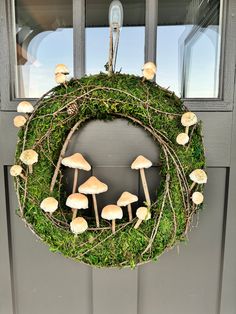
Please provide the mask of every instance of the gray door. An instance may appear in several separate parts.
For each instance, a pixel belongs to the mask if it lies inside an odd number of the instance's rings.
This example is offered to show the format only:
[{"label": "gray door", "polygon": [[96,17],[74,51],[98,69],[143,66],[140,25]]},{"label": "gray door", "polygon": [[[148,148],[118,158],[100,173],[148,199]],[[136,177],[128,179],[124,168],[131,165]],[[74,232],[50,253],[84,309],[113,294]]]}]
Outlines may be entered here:
[{"label": "gray door", "polygon": [[[221,53],[219,69],[219,96],[201,99],[188,97],[188,84],[182,86],[182,91],[186,97],[185,102],[190,109],[195,111],[204,124],[204,132],[209,180],[205,192],[205,208],[196,219],[196,226],[189,234],[189,243],[183,244],[162,256],[158,263],[150,263],[132,270],[106,269],[95,269],[72,261],[49,251],[47,246],[38,240],[15,214],[17,203],[12,180],[9,174],[9,166],[13,164],[17,133],[12,124],[22,87],[17,82],[16,76],[24,75],[19,69],[15,73],[14,4],[10,1],[0,1],[0,70],[1,100],[0,125],[0,314],[52,314],[69,313],[92,314],[174,314],[236,314],[236,248],[235,244],[236,234],[236,195],[235,191],[236,181],[236,116],[233,110],[236,101],[235,94],[236,20],[236,2],[232,0],[221,2],[220,12],[221,34]],[[128,140],[134,142],[137,137],[142,144],[142,149],[148,152],[150,158],[154,160],[158,159],[158,152],[154,144],[142,130],[132,127],[122,120],[106,123],[99,121],[93,122],[84,127],[81,134],[75,135],[71,150],[78,145],[89,154],[97,153],[96,166],[93,172],[109,181],[112,175],[118,184],[132,184],[139,194],[139,184],[137,180],[128,183],[126,175],[129,152]],[[164,25],[163,15],[158,10],[172,16],[179,13],[173,5],[174,1],[147,0],[145,4],[145,60],[156,60],[156,39],[158,35],[158,25]],[[90,36],[89,30],[85,30],[85,2],[81,0],[73,0],[74,56],[74,73],[77,77],[85,72],[85,55]],[[114,140],[101,152],[101,140],[115,139],[121,153],[105,163],[102,161],[114,147]],[[191,73],[185,70],[191,66],[193,51],[187,49],[184,53],[183,76],[187,82],[191,82]],[[102,26],[99,16],[104,12],[98,10],[96,1],[86,1],[87,10],[98,12],[95,24]],[[154,167],[149,177],[149,183],[151,187],[158,183],[158,169]],[[37,0],[30,1],[35,12],[40,9]],[[63,7],[65,24],[71,17],[66,13],[67,8]],[[143,11],[142,2],[135,12]],[[123,1],[129,10],[131,1]],[[92,24],[90,14],[86,23]],[[135,143],[132,152],[136,149],[139,154],[138,147]],[[108,194],[111,199],[118,195]],[[88,38],[85,46],[85,32]],[[45,11],[42,16],[46,16],[49,11]],[[22,44],[17,50],[25,48]],[[97,134],[95,143],[93,134]],[[64,2],[59,0],[58,5]]]}]

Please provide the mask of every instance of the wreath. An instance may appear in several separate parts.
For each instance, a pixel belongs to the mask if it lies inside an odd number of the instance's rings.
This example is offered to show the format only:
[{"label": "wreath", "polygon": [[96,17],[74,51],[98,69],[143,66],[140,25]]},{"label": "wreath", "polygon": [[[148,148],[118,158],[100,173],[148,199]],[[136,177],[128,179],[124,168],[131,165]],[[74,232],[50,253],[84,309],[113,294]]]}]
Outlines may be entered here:
[{"label": "wreath", "polygon": [[[205,165],[204,149],[201,132],[201,124],[194,113],[188,111],[183,105],[182,101],[173,93],[148,80],[153,77],[148,70],[144,78],[119,73],[109,76],[102,74],[88,76],[78,79],[65,80],[65,70],[56,73],[58,85],[41,97],[34,108],[27,102],[21,102],[18,106],[18,111],[26,114],[15,117],[14,123],[19,129],[15,162],[10,171],[13,176],[19,204],[18,214],[36,235],[50,246],[51,251],[58,252],[77,261],[99,267],[133,267],[158,258],[162,253],[181,241],[185,241],[195,213],[202,207],[203,197],[202,191],[207,179],[204,169]],[[85,182],[80,182],[79,171],[88,171],[93,166],[79,153],[67,157],[67,148],[72,135],[84,125],[92,120],[111,120],[122,117],[135,125],[142,127],[153,139],[160,148],[161,180],[156,199],[151,203],[148,190],[148,172],[144,170],[153,164],[143,156],[135,156],[131,168],[140,172],[145,194],[142,207],[134,208],[138,197],[132,194],[132,185],[129,191],[124,191],[119,200],[114,200],[114,204],[108,204],[103,209],[99,208],[99,194],[116,187],[109,187],[98,178],[92,177]],[[66,195],[63,178],[63,167],[75,168],[74,181],[72,195]],[[89,204],[94,210],[94,217],[85,217],[89,198]]]}]

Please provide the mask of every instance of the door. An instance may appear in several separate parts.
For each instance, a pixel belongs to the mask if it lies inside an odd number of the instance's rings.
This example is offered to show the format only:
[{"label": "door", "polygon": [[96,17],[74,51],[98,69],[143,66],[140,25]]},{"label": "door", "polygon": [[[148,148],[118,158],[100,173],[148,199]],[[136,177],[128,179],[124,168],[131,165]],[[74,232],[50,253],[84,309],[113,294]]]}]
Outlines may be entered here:
[{"label": "door", "polygon": [[[205,193],[205,205],[189,235],[189,242],[181,245],[162,256],[159,261],[138,267],[134,270],[96,269],[72,261],[49,251],[47,246],[39,241],[16,215],[17,202],[12,180],[9,174],[9,166],[13,164],[17,132],[12,123],[18,101],[28,98],[33,102],[54,84],[52,76],[55,63],[66,63],[76,77],[101,71],[107,59],[107,12],[110,1],[76,0],[71,1],[57,0],[40,1],[36,0],[17,0],[13,1],[0,1],[0,83],[1,88],[0,137],[0,314],[51,314],[70,313],[93,314],[174,314],[236,314],[236,247],[234,242],[236,238],[236,195],[235,191],[236,181],[236,122],[235,107],[236,4],[234,0],[195,1],[149,0],[124,1],[124,26],[122,30],[116,69],[122,68],[122,72],[139,74],[144,60],[158,62],[157,82],[173,90],[184,99],[185,104],[203,121],[207,161],[208,182]],[[99,138],[117,138],[116,145],[128,149],[127,140],[132,141],[138,136],[143,148],[150,153],[150,159],[157,159],[157,152],[152,142],[143,131],[130,126],[121,119],[108,124],[98,121],[88,124],[83,130],[83,138],[91,139],[97,133],[96,144],[88,145],[76,134],[74,141],[90,154],[99,150]],[[94,172],[109,179],[112,174],[119,185],[125,175],[126,153],[108,163],[97,162]],[[151,188],[159,182],[155,169],[150,173],[149,184]],[[104,154],[108,154],[114,145],[111,140]],[[133,183],[138,193],[140,189],[136,179]]]}]

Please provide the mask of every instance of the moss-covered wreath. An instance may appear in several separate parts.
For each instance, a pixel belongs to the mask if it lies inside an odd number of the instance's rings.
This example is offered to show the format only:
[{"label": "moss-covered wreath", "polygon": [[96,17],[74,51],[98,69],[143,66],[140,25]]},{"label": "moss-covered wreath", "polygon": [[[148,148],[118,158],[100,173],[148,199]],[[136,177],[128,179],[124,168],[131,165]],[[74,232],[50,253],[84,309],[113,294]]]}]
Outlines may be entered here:
[{"label": "moss-covered wreath", "polygon": [[[20,176],[15,174],[15,183],[19,204],[19,214],[32,231],[50,246],[51,251],[58,252],[77,261],[99,267],[132,267],[156,259],[165,251],[171,248],[179,241],[184,241],[190,226],[193,215],[201,206],[194,203],[192,198],[194,191],[202,192],[202,184],[194,184],[189,176],[195,169],[203,169],[205,165],[204,149],[202,139],[200,122],[191,126],[187,132],[189,136],[188,144],[183,134],[176,140],[178,135],[185,132],[181,120],[182,115],[187,112],[180,99],[173,93],[159,86],[154,83],[132,75],[116,74],[109,77],[105,74],[100,74],[79,79],[73,79],[52,89],[38,100],[33,112],[26,117],[28,121],[20,128],[16,154],[16,164],[23,168]],[[68,142],[73,133],[83,125],[94,119],[105,120],[112,120],[116,118],[127,118],[131,123],[143,127],[152,137],[160,147],[161,170],[162,180],[157,196],[157,201],[153,202],[150,207],[151,219],[142,223],[138,229],[134,228],[137,218],[128,223],[125,219],[120,221],[116,228],[115,234],[111,234],[111,229],[107,222],[102,219],[100,228],[96,228],[95,219],[88,221],[89,229],[75,238],[70,229],[71,213],[65,205],[66,197],[62,182],[61,159],[65,155]],[[20,159],[21,153],[27,149],[32,149],[38,153],[38,162],[34,165],[33,174],[29,174],[29,169]],[[42,200],[50,196],[54,197],[59,203],[59,208],[52,216],[44,212],[40,207]]]}]

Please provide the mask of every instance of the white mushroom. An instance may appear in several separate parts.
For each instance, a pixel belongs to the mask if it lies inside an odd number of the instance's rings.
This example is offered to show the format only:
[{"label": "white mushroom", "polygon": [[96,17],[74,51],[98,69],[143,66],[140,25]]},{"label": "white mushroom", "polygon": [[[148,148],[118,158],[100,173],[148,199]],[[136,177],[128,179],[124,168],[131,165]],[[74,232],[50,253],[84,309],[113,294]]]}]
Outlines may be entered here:
[{"label": "white mushroom", "polygon": [[78,173],[79,169],[82,170],[86,171],[90,171],[91,170],[91,166],[90,165],[84,158],[81,153],[76,153],[68,157],[63,158],[62,160],[62,164],[65,166],[72,168],[74,168],[74,177],[72,193],[73,193],[76,191],[78,183]]},{"label": "white mushroom", "polygon": [[88,198],[84,195],[80,193],[74,193],[70,195],[69,195],[66,201],[66,206],[70,207],[72,210],[73,215],[72,216],[72,220],[76,218],[78,210],[79,209],[87,209],[88,207]]},{"label": "white mushroom", "polygon": [[148,80],[152,80],[154,77],[156,73],[156,65],[152,62],[148,62],[144,64],[143,69],[143,77]]},{"label": "white mushroom", "polygon": [[17,108],[17,112],[24,113],[32,113],[34,110],[34,108],[30,102],[26,101],[22,101],[18,104]]},{"label": "white mushroom", "polygon": [[79,192],[85,194],[91,194],[93,199],[94,210],[95,212],[96,226],[98,227],[100,226],[99,219],[97,204],[96,195],[107,191],[108,190],[108,186],[97,179],[97,178],[93,176],[91,177],[78,188]]},{"label": "white mushroom", "polygon": [[143,156],[141,155],[139,155],[133,162],[131,165],[131,169],[140,170],[140,173],[143,187],[146,200],[148,206],[152,205],[151,204],[151,202],[148,188],[146,179],[144,170],[145,168],[149,168],[152,166],[152,162]]},{"label": "white mushroom", "polygon": [[141,222],[145,220],[145,221],[150,219],[151,217],[151,215],[147,207],[139,207],[136,212],[136,216],[138,217],[138,221],[136,223],[134,227],[136,229],[140,226]]},{"label": "white mushroom", "polygon": [[64,84],[66,81],[66,76],[64,74],[60,73],[59,73],[55,75],[55,80],[57,84]]},{"label": "white mushroom", "polygon": [[21,172],[23,172],[23,168],[19,165],[13,165],[10,169],[10,175],[14,177],[19,176],[25,180],[26,178],[24,174]]},{"label": "white mushroom", "polygon": [[76,237],[79,233],[80,234],[84,232],[88,229],[88,224],[86,220],[82,217],[78,217],[74,219],[73,219],[70,224],[70,228],[71,230],[75,235]]},{"label": "white mushroom", "polygon": [[176,142],[180,145],[184,145],[183,146],[189,142],[189,138],[188,134],[184,133],[180,133],[176,138]]},{"label": "white mushroom", "polygon": [[33,164],[37,163],[38,161],[38,153],[35,151],[31,149],[26,149],[28,150],[23,151],[20,156],[20,160],[25,164],[28,165],[29,169],[29,173],[32,173],[33,171]]},{"label": "white mushroom", "polygon": [[118,219],[122,219],[123,215],[123,211],[122,210],[119,206],[111,204],[106,206],[102,209],[101,217],[104,219],[113,221],[112,222],[112,232],[114,235],[115,231],[115,220]]},{"label": "white mushroom", "polygon": [[17,115],[19,116],[14,117],[13,122],[14,126],[18,128],[19,128],[25,125],[26,121],[27,121],[25,117],[21,115]]},{"label": "white mushroom", "polygon": [[67,65],[61,64],[57,64],[55,68],[55,75],[57,74],[61,74],[59,73],[66,75],[70,74],[69,73],[69,71],[67,67],[65,66]]},{"label": "white mushroom", "polygon": [[197,182],[197,184],[205,184],[207,181],[207,175],[204,170],[200,169],[195,169],[197,170],[192,171],[189,176],[190,178],[193,182],[190,188],[190,190],[192,190]]},{"label": "white mushroom", "polygon": [[193,193],[191,198],[192,198],[193,203],[197,205],[201,204],[202,202],[203,204],[204,198],[204,197],[202,193],[197,191]]},{"label": "white mushroom", "polygon": [[192,112],[187,112],[183,114],[181,118],[181,123],[185,128],[185,132],[187,135],[189,131],[189,127],[196,124],[197,122],[197,116]]},{"label": "white mushroom", "polygon": [[51,197],[48,197],[46,198],[41,202],[40,207],[42,209],[46,212],[50,214],[51,216],[58,208],[58,202],[55,198]]},{"label": "white mushroom", "polygon": [[132,221],[132,212],[131,203],[137,202],[138,201],[138,197],[137,196],[126,191],[127,192],[123,192],[119,199],[118,198],[117,205],[121,207],[123,206],[127,206],[129,218],[129,221]]}]

